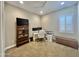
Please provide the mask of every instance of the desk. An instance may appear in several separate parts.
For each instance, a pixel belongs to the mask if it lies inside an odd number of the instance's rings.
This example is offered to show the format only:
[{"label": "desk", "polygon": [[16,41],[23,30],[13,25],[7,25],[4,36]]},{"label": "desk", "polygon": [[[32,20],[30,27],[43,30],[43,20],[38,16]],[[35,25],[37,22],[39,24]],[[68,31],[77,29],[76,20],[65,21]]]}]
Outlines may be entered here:
[{"label": "desk", "polygon": [[33,41],[36,41],[34,40],[38,38],[38,33],[33,33]]}]

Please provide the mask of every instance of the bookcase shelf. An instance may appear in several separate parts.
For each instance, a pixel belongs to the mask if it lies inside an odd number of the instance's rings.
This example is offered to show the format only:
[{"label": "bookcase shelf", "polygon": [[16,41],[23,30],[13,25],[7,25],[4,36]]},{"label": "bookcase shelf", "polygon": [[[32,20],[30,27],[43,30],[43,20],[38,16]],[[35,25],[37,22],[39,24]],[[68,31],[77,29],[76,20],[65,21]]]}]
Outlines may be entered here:
[{"label": "bookcase shelf", "polygon": [[[26,20],[26,24],[16,25],[16,33],[17,35],[16,38],[17,40],[16,40],[16,45],[18,47],[26,43],[29,42],[29,23],[27,19],[21,19],[21,18],[17,18],[17,20],[21,20],[22,22],[23,23],[23,20]],[[19,22],[17,21],[17,23],[19,24]],[[21,22],[20,23],[21,23]],[[25,22],[24,23],[25,23]]]}]

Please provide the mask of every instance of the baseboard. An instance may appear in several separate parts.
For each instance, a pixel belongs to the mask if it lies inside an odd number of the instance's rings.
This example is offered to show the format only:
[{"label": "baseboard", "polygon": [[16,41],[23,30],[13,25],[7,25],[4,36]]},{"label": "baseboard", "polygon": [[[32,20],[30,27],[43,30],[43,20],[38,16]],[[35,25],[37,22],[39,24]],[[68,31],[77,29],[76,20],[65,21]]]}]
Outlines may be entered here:
[{"label": "baseboard", "polygon": [[9,46],[5,48],[5,51],[11,48],[16,46],[16,44]]}]

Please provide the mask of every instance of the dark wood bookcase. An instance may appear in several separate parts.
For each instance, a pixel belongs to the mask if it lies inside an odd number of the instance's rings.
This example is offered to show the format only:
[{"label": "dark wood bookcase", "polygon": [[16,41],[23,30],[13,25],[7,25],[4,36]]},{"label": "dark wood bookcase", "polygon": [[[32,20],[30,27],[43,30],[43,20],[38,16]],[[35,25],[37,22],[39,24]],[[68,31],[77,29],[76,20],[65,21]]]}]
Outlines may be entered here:
[{"label": "dark wood bookcase", "polygon": [[[17,18],[16,21],[17,19],[16,31],[17,31],[16,34],[17,34],[16,39],[17,39],[16,42],[16,46],[18,47],[28,42],[29,42],[29,23],[27,19],[25,19]],[[19,21],[18,22],[18,20],[19,20]]]}]

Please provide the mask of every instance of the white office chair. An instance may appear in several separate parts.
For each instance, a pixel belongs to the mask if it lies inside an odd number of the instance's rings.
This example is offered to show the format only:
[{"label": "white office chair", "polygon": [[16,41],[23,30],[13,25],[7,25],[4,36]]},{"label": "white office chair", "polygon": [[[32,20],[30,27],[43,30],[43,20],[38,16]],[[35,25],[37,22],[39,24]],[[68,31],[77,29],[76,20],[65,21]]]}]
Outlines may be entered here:
[{"label": "white office chair", "polygon": [[47,36],[46,34],[47,40],[47,41],[51,42],[55,40],[55,36],[53,32],[51,31],[47,31]]},{"label": "white office chair", "polygon": [[38,34],[38,39],[40,40],[42,40],[40,39],[45,40],[45,36],[46,32],[44,30],[40,30]]}]

